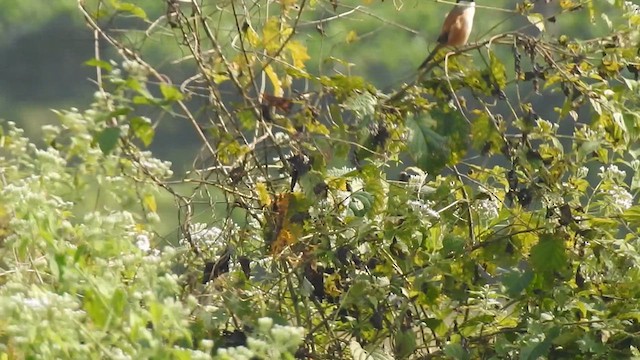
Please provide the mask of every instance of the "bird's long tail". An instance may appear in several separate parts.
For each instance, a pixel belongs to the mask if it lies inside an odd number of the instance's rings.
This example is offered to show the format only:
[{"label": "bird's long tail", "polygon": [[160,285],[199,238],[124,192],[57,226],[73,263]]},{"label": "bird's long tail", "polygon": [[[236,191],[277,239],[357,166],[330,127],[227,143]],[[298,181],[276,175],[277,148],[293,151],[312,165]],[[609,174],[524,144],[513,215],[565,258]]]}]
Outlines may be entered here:
[{"label": "bird's long tail", "polygon": [[418,68],[418,70],[423,70],[435,56],[442,47],[442,44],[438,44],[429,54],[427,57],[421,64]]}]

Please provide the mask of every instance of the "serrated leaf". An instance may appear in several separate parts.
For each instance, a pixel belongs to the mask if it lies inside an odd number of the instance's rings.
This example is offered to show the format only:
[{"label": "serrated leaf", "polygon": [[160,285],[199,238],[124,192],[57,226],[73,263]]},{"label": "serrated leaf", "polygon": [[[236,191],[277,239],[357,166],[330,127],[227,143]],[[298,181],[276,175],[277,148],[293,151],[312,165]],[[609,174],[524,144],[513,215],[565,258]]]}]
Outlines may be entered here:
[{"label": "serrated leaf", "polygon": [[537,272],[546,273],[550,273],[564,269],[567,263],[567,258],[565,245],[562,239],[556,238],[549,234],[545,234],[540,238],[538,243],[532,247],[530,254],[530,258],[532,266]]},{"label": "serrated leaf", "polygon": [[354,76],[337,75],[330,78],[325,76],[320,78],[321,84],[329,88],[336,93],[335,94],[338,99],[343,99],[349,97],[357,90],[361,91],[365,91],[370,87],[362,77]]},{"label": "serrated leaf", "polygon": [[307,51],[307,47],[301,43],[297,41],[291,41],[287,44],[286,48],[289,52],[291,56],[293,65],[300,69],[305,69],[305,62],[310,59]]},{"label": "serrated leaf", "polygon": [[388,198],[389,186],[388,182],[385,179],[385,174],[378,168],[374,166],[368,165],[360,168],[360,173],[365,183],[365,188],[367,192],[373,195],[374,199],[373,204],[373,211],[376,213],[380,213],[386,210]]},{"label": "serrated leaf", "polygon": [[447,139],[437,133],[433,129],[435,123],[431,117],[426,113],[419,117],[415,116],[407,119],[407,126],[410,130],[411,134],[407,145],[410,155],[418,167],[429,173],[436,173],[448,162],[450,153]]},{"label": "serrated leaf", "polygon": [[377,99],[371,94],[367,92],[362,93],[357,93],[347,99],[344,104],[344,107],[352,111],[361,119],[367,116],[372,116],[375,112],[375,107],[377,103]]},{"label": "serrated leaf", "polygon": [[502,276],[501,280],[502,284],[506,287],[509,296],[514,297],[518,296],[522,291],[526,289],[534,278],[534,273],[529,270],[523,272],[517,269],[508,272]]},{"label": "serrated leaf", "polygon": [[491,71],[493,75],[493,77],[500,89],[504,89],[507,83],[506,70],[505,66],[494,53],[492,50],[489,54]]},{"label": "serrated leaf", "polygon": [[490,143],[490,149],[495,152],[499,151],[502,143],[502,139],[499,133],[493,123],[493,121],[488,114],[483,112],[472,122],[470,135],[474,149],[479,151],[485,148]]},{"label": "serrated leaf", "polygon": [[292,33],[292,29],[285,24],[281,23],[277,17],[270,17],[264,26],[262,30],[263,34],[262,43],[264,47],[267,51],[269,55],[274,55],[276,51],[280,50],[281,44],[282,39],[286,39]]},{"label": "serrated leaf", "polygon": [[110,153],[114,149],[118,142],[120,135],[120,131],[121,131],[119,127],[110,127],[105,129],[98,133],[95,139],[99,145],[102,152],[106,155]]}]

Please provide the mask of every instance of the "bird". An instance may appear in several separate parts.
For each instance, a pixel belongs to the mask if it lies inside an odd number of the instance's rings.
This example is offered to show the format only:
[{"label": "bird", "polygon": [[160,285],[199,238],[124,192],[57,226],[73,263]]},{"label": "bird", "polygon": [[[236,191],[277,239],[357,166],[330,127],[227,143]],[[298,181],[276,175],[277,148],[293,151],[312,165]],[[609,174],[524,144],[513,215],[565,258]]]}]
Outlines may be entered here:
[{"label": "bird", "polygon": [[419,67],[418,70],[423,70],[435,56],[440,49],[447,46],[454,47],[459,47],[465,45],[469,38],[473,25],[476,4],[474,0],[457,0],[457,4],[453,8],[446,17],[439,36],[437,40],[438,43],[428,56]]}]

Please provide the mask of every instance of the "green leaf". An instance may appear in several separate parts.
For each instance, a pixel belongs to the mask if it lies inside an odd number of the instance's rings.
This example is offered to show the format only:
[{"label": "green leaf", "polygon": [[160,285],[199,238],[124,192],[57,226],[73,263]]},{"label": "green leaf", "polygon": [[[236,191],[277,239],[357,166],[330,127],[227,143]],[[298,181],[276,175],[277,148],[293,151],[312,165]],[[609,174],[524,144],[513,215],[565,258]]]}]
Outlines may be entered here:
[{"label": "green leaf", "polygon": [[493,79],[496,83],[500,89],[504,89],[507,83],[506,70],[505,66],[492,51],[489,54],[491,71],[493,75]]},{"label": "green leaf", "polygon": [[118,317],[122,316],[127,300],[127,295],[121,288],[117,288],[114,292],[111,299],[110,308],[111,311],[114,316]]},{"label": "green leaf", "polygon": [[520,360],[537,360],[544,357],[548,354],[551,342],[546,340],[544,341],[530,344],[523,348],[520,355]]},{"label": "green leaf", "polygon": [[150,120],[142,117],[135,117],[130,120],[131,125],[131,129],[136,138],[140,139],[147,148],[152,142],[155,135],[155,131],[152,125]]},{"label": "green leaf", "polygon": [[332,89],[336,96],[339,100],[343,100],[354,94],[355,90],[361,91],[365,91],[369,89],[370,85],[361,77],[353,76],[337,75],[330,78],[325,76],[320,78],[321,84]]},{"label": "green leaf", "polygon": [[183,99],[184,97],[183,95],[175,86],[167,84],[162,83],[161,85],[160,83],[160,90],[163,96],[164,100],[171,102],[175,101],[179,101]]},{"label": "green leaf", "polygon": [[459,360],[466,360],[470,359],[469,353],[463,348],[461,344],[457,343],[448,343],[444,349],[444,354],[454,359]]},{"label": "green leaf", "polygon": [[638,205],[634,205],[625,211],[621,216],[624,220],[635,226],[640,226],[640,206]]},{"label": "green leaf", "polygon": [[48,263],[52,274],[56,279],[61,280],[63,276],[66,265],[66,258],[64,254],[57,254],[53,255],[50,255]]},{"label": "green leaf", "polygon": [[385,173],[375,166],[369,165],[361,166],[360,173],[365,184],[365,188],[374,198],[372,205],[373,206],[372,210],[376,213],[381,213],[386,209],[387,205],[389,187],[387,182],[385,180]]},{"label": "green leaf", "polygon": [[534,278],[534,274],[531,270],[526,270],[523,272],[517,269],[512,270],[503,275],[501,280],[504,286],[506,287],[508,295],[512,297],[515,297],[521,294],[524,289],[526,289]]},{"label": "green leaf", "polygon": [[237,117],[243,129],[248,130],[254,130],[256,126],[256,118],[253,112],[249,110],[242,110],[237,113]]},{"label": "green leaf", "polygon": [[147,20],[148,18],[145,11],[141,8],[131,3],[125,2],[116,1],[112,1],[112,5],[113,5],[115,9],[121,12],[126,12],[131,14],[137,17],[142,19]]},{"label": "green leaf", "polygon": [[435,126],[435,122],[427,113],[420,117],[409,117],[407,120],[407,127],[412,131],[407,146],[408,146],[409,154],[416,163],[417,167],[431,173],[436,173],[448,162],[449,155],[447,139],[437,133],[433,129]]},{"label": "green leaf", "polygon": [[89,317],[97,328],[103,327],[106,322],[108,311],[100,298],[100,295],[95,293],[92,289],[85,290],[83,306]]},{"label": "green leaf", "polygon": [[401,330],[396,333],[395,340],[395,354],[398,359],[402,359],[406,358],[410,355],[415,351],[417,347],[416,342],[416,333],[412,328],[407,330]]},{"label": "green leaf", "polygon": [[484,149],[490,150],[495,153],[499,152],[503,142],[501,137],[488,114],[482,112],[472,122],[470,135],[474,149],[481,151]]},{"label": "green leaf", "polygon": [[407,126],[411,131],[411,136],[407,145],[409,152],[418,167],[430,173],[436,173],[446,165],[454,164],[461,160],[466,152],[469,135],[469,125],[464,117],[455,108],[446,107],[433,109],[428,113],[407,117]]},{"label": "green leaf", "polygon": [[443,248],[442,249],[442,253],[445,255],[453,255],[455,256],[464,253],[465,239],[459,236],[455,235],[451,233],[447,233],[444,237],[442,241]]},{"label": "green leaf", "polygon": [[133,104],[140,105],[150,105],[155,104],[155,100],[153,98],[149,98],[144,96],[136,95],[138,96],[134,96],[132,100]]},{"label": "green leaf", "polygon": [[549,352],[549,350],[554,339],[559,335],[560,331],[558,327],[553,327],[545,332],[545,336],[543,341],[531,341],[526,347],[521,350],[520,356],[520,360],[537,360],[546,356]]},{"label": "green leaf", "polygon": [[349,204],[349,207],[353,212],[356,217],[363,217],[372,209],[374,201],[374,197],[370,193],[363,191],[356,191],[351,196],[351,200]]},{"label": "green leaf", "polygon": [[544,273],[551,273],[562,270],[567,266],[567,258],[564,240],[554,237],[550,234],[544,234],[540,239],[538,243],[531,249],[530,258],[532,266],[537,272]]},{"label": "green leaf", "polygon": [[120,136],[120,131],[121,131],[119,127],[110,127],[101,131],[96,137],[96,139],[102,151],[105,155],[109,154],[116,146]]},{"label": "green leaf", "polygon": [[107,71],[111,71],[113,69],[112,68],[111,64],[105,61],[93,58],[83,63],[85,65],[93,67],[98,67],[103,69]]}]

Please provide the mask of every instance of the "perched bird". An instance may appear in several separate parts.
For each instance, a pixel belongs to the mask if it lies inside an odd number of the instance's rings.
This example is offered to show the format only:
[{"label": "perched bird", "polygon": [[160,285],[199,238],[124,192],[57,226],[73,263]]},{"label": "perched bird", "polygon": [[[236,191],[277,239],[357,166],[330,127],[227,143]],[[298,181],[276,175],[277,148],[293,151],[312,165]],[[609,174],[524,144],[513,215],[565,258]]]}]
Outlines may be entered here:
[{"label": "perched bird", "polygon": [[475,12],[475,4],[474,0],[457,0],[456,6],[450,11],[446,17],[440,34],[437,40],[438,44],[423,62],[418,69],[421,70],[430,62],[440,49],[447,46],[458,47],[466,44],[469,38],[472,29]]}]

